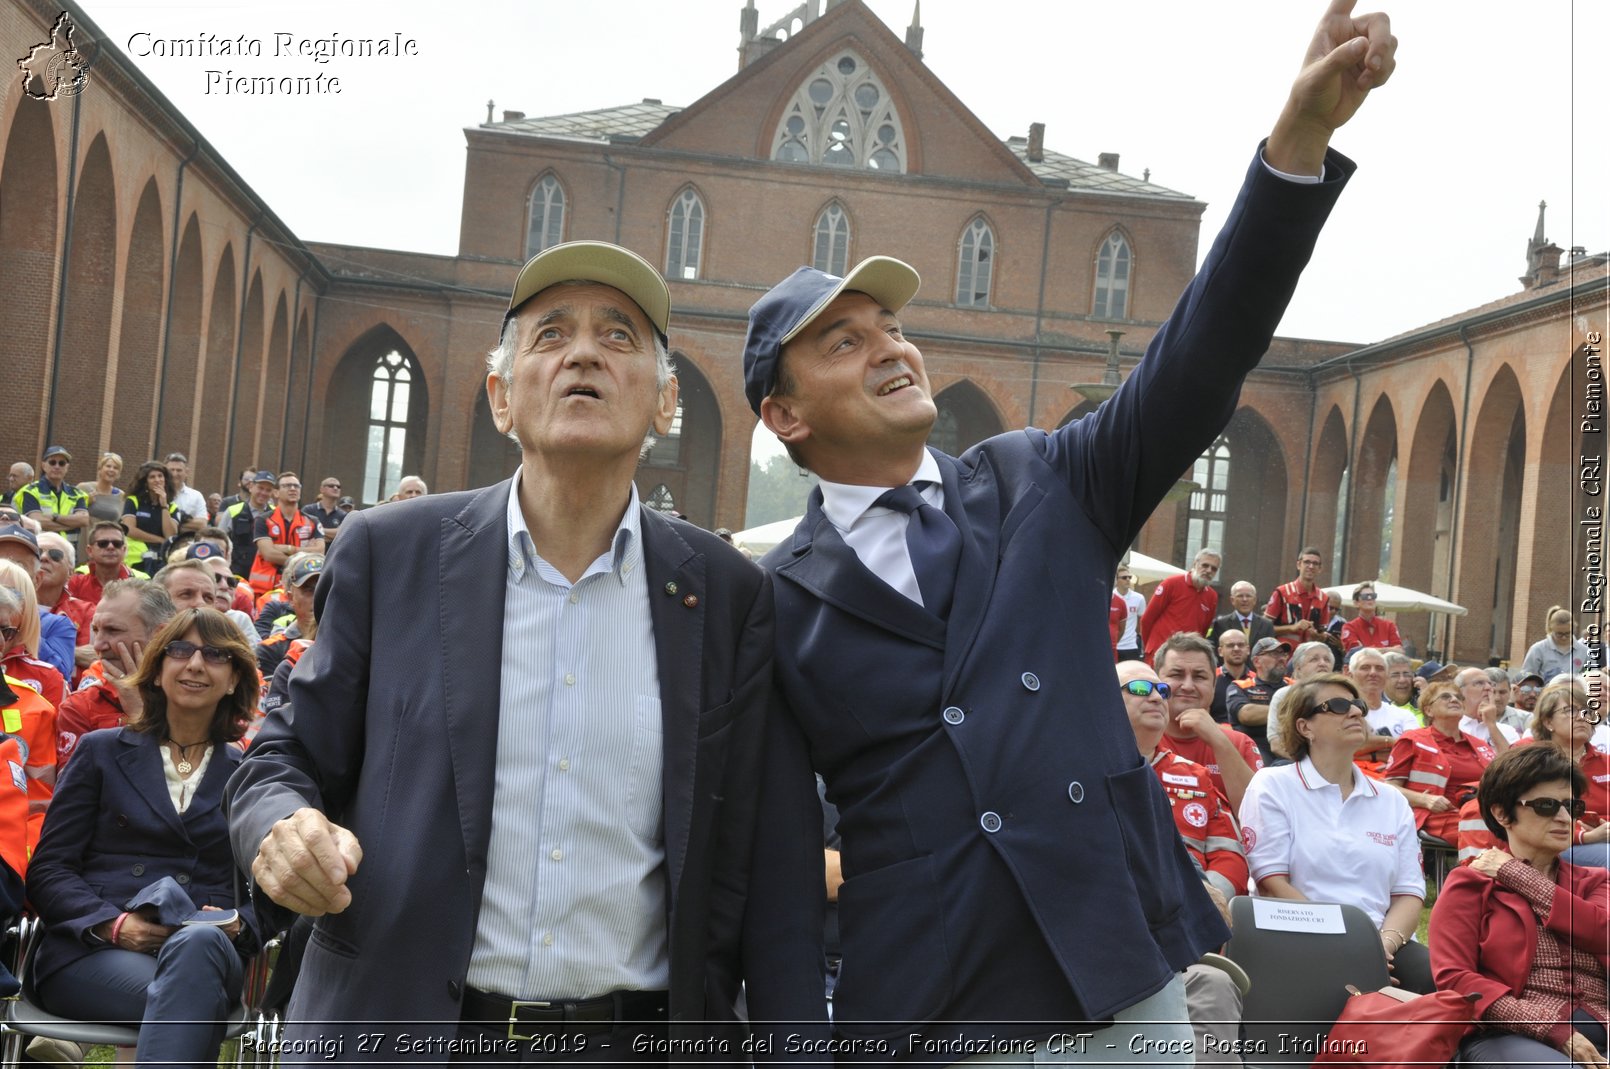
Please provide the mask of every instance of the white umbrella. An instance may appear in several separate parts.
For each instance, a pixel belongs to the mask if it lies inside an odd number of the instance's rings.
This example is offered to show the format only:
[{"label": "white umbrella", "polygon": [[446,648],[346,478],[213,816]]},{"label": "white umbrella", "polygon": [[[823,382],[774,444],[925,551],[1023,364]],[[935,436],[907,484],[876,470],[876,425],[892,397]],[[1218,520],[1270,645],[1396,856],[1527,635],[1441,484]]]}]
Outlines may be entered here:
[{"label": "white umbrella", "polygon": [[1132,549],[1127,556],[1127,563],[1134,577],[1133,582],[1137,585],[1154,583],[1170,576],[1185,574],[1185,570]]},{"label": "white umbrella", "polygon": [[736,544],[745,546],[757,554],[762,554],[790,536],[802,517],[798,516],[777,521],[733,533],[733,539]]},{"label": "white umbrella", "polygon": [[[1378,580],[1372,580],[1377,596],[1376,608],[1380,612],[1408,612],[1417,611],[1462,616],[1467,614],[1468,609],[1430,594]],[[1345,604],[1350,602],[1352,593],[1358,582],[1323,588],[1326,592],[1339,594]]]}]

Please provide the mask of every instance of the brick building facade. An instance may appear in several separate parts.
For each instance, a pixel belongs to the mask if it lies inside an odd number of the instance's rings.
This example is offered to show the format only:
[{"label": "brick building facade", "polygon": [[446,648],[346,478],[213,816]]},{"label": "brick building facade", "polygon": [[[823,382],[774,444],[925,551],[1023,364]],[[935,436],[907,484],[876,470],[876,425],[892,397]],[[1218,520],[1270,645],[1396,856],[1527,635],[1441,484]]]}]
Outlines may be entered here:
[{"label": "brick building facade", "polygon": [[[200,487],[227,488],[247,464],[338,476],[366,502],[384,498],[402,473],[420,472],[436,490],[486,484],[513,471],[518,451],[492,427],[478,372],[518,266],[541,246],[584,237],[618,241],[664,266],[676,305],[670,340],[683,384],[680,421],[639,472],[643,496],[708,526],[742,527],[753,417],[743,399],[740,366],[745,312],[760,292],[803,262],[835,270],[879,251],[910,259],[926,280],[904,323],[925,354],[941,412],[934,442],[952,452],[1013,426],[1061,424],[1094,402],[1069,386],[1100,381],[1114,337],[1127,373],[1195,268],[1202,202],[1122,172],[1116,155],[1085,163],[1046,148],[1043,128],[1001,141],[921,61],[921,28],[896,36],[858,0],[809,0],[777,27],[762,30],[752,6],[741,13],[741,69],[687,108],[650,100],[589,113],[531,118],[510,110],[469,131],[459,252],[452,257],[317,243],[293,233],[128,60],[109,46],[96,55],[91,90],[41,102],[10,85],[0,115],[0,348],[13,418],[0,426],[0,459],[36,459],[47,441],[67,444],[84,479],[101,448],[137,461],[176,448],[191,455]],[[1550,507],[1574,486],[1573,370],[1604,303],[1603,259],[1576,256],[1566,270],[1539,232],[1522,294],[1369,347],[1280,338],[1248,383],[1225,439],[1188,476],[1202,488],[1160,508],[1136,548],[1177,561],[1206,540],[1223,545],[1227,580],[1249,577],[1264,591],[1287,578],[1299,545],[1325,546],[1330,577],[1377,575],[1466,603],[1449,653],[1471,660],[1517,652],[1538,635],[1543,608],[1568,599],[1572,538]],[[46,38],[61,8],[35,0],[0,2],[0,44],[18,57]],[[1426,620],[1403,620],[1405,634],[1424,645]],[[69,4],[69,14],[97,38],[91,18]]]}]

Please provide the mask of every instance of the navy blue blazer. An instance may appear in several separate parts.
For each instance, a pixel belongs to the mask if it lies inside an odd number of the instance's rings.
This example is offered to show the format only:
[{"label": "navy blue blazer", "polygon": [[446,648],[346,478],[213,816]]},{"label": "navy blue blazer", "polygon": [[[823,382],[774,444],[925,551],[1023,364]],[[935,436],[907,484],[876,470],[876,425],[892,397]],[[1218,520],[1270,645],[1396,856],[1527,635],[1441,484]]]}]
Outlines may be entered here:
[{"label": "navy blue blazer", "polygon": [[[1319,186],[1283,182],[1254,160],[1243,189],[1204,265],[1130,377],[1096,412],[1052,433],[1031,429],[999,435],[955,458],[934,452],[943,478],[944,505],[965,540],[947,625],[870,574],[827,519],[817,490],[796,532],[761,562],[774,572],[778,622],[777,678],[794,722],[775,734],[774,775],[787,778],[791,806],[815,812],[807,762],[825,777],[828,799],[838,807],[844,881],[838,898],[842,963],[833,1023],[849,1037],[935,1032],[979,1036],[1048,1034],[1076,1021],[1100,1021],[1156,992],[1228,934],[1182,846],[1156,778],[1139,757],[1113,672],[1107,617],[1115,565],[1167,491],[1230,421],[1242,380],[1264,354],[1330,208],[1354,165],[1333,152]],[[801,932],[800,945],[771,948],[774,967],[808,972],[812,951]],[[803,854],[775,862],[778,881],[806,878]]]},{"label": "navy blue blazer", "polygon": [[[237,856],[246,871],[273,823],[308,805],[354,833],[364,851],[348,909],[316,920],[290,1006],[288,1038],[346,1037],[343,1059],[396,1061],[399,1052],[358,1041],[379,1022],[408,1022],[412,1036],[445,1040],[455,1036],[480,905],[491,829],[507,564],[506,510],[511,481],[484,490],[421,497],[348,516],[319,584],[320,635],[291,676],[291,702],[270,714],[229,788],[228,805]],[[644,508],[641,527],[661,690],[663,729],[663,831],[667,873],[671,1028],[732,1036],[740,976],[739,944],[757,810],[758,758],[770,689],[773,630],[770,582],[765,573],[711,533]],[[796,889],[778,903],[821,896],[821,883]],[[261,897],[259,911],[286,912]],[[414,1060],[440,1061],[421,1047]]]},{"label": "navy blue blazer", "polygon": [[[77,959],[110,946],[85,942],[86,931],[121,914],[127,902],[150,884],[167,875],[185,887],[197,907],[239,908],[246,926],[256,931],[254,914],[244,896],[237,902],[237,881],[222,801],[224,787],[243,756],[235,746],[217,746],[184,814],[176,811],[165,779],[157,737],[124,727],[95,731],[83,736],[53,795],[27,875],[27,896],[47,927],[33,970],[36,984]],[[255,949],[255,935],[241,940],[242,947]]]}]

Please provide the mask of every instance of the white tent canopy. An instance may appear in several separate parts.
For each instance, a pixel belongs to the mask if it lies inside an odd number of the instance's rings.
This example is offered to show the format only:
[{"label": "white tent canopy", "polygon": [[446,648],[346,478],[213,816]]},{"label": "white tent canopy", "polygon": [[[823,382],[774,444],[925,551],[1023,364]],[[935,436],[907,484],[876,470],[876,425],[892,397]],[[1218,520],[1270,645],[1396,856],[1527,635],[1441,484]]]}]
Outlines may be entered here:
[{"label": "white tent canopy", "polygon": [[1184,574],[1186,570],[1131,549],[1126,558],[1130,569],[1134,577],[1134,585],[1144,585],[1160,581],[1170,576]]},{"label": "white tent canopy", "polygon": [[[1377,612],[1406,612],[1417,611],[1462,616],[1469,611],[1464,607],[1429,594],[1376,579],[1372,581],[1377,595]],[[1352,590],[1363,580],[1324,588],[1327,593],[1336,593],[1342,598],[1344,605],[1351,605]]]},{"label": "white tent canopy", "polygon": [[733,533],[734,544],[745,546],[757,554],[763,554],[790,536],[802,517],[791,517]]}]

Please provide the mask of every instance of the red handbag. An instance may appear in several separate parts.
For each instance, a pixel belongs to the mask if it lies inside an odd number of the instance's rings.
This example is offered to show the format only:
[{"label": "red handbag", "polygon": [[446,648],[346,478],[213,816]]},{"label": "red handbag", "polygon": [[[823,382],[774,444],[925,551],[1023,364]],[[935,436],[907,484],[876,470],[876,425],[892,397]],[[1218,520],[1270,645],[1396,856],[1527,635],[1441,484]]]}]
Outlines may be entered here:
[{"label": "red handbag", "polygon": [[1352,994],[1323,1043],[1312,1066],[1371,1066],[1377,1069],[1425,1069],[1426,1065],[1441,1066],[1451,1062],[1462,1039],[1477,1027],[1471,1011],[1478,995],[1444,991],[1418,996],[1392,989],[1362,994],[1350,984]]}]

